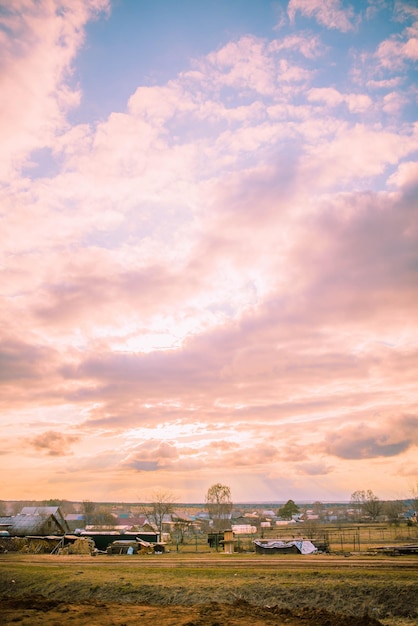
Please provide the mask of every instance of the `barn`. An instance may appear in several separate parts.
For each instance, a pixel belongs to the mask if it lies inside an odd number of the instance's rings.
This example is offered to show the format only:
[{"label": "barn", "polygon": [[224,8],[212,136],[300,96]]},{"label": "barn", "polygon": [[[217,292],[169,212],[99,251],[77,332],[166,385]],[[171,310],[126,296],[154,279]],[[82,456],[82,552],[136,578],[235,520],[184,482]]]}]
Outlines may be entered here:
[{"label": "barn", "polygon": [[59,508],[60,507],[24,507],[19,514],[11,518],[11,525],[8,529],[9,535],[19,537],[31,536],[62,535],[69,532],[69,528]]}]

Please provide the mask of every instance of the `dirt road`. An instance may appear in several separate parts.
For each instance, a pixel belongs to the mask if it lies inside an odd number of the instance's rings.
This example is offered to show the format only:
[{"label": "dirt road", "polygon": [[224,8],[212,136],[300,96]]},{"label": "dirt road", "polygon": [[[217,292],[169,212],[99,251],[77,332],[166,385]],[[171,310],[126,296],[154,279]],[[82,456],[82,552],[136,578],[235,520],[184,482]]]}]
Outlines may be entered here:
[{"label": "dirt road", "polygon": [[0,605],[2,626],[20,625],[25,626],[106,626],[173,626],[241,626],[245,625],[258,626],[381,626],[381,622],[367,616],[361,617],[341,616],[330,613],[324,610],[305,609],[298,612],[272,607],[256,607],[242,601],[230,605],[215,603],[205,604],[191,607],[179,606],[160,607],[102,603],[98,602],[80,603],[65,603],[51,601],[40,597],[16,601],[3,601]]}]

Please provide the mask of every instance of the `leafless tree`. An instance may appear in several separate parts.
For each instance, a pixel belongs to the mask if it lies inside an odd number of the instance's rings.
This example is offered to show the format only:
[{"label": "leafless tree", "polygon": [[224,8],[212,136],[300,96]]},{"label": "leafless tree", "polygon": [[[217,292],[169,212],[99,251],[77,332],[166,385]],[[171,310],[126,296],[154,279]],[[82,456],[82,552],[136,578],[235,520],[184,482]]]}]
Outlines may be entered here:
[{"label": "leafless tree", "polygon": [[313,513],[316,515],[318,515],[319,519],[322,519],[324,515],[324,507],[323,503],[319,501],[315,501],[312,506]]},{"label": "leafless tree", "polygon": [[405,503],[400,500],[395,500],[391,501],[384,502],[384,512],[387,517],[390,524],[399,525],[400,521],[400,516],[405,510]]},{"label": "leafless tree", "polygon": [[370,489],[368,490],[359,490],[354,492],[351,496],[351,504],[356,507],[358,514],[368,517],[375,521],[383,511],[384,504]]},{"label": "leafless tree", "polygon": [[189,520],[177,516],[174,525],[174,531],[180,544],[184,544],[186,535],[188,535],[193,528],[193,521]]},{"label": "leafless tree", "polygon": [[96,504],[93,502],[89,500],[84,500],[81,505],[81,509],[84,516],[85,524],[89,525],[93,523],[93,518],[96,508]]},{"label": "leafless tree", "polygon": [[321,526],[318,520],[306,520],[303,524],[303,533],[308,539],[312,540],[316,538],[320,535]]},{"label": "leafless tree", "polygon": [[25,507],[33,507],[40,506],[40,503],[36,501],[29,500],[27,501],[14,501],[11,508],[12,508],[12,515],[16,515],[20,513],[21,510]]},{"label": "leafless tree", "polygon": [[75,507],[73,503],[67,500],[63,499],[56,498],[52,498],[42,502],[42,506],[56,506],[60,508],[61,512],[65,515],[75,512]]},{"label": "leafless tree", "polygon": [[215,529],[220,530],[228,524],[226,522],[232,510],[231,490],[228,486],[216,483],[208,489],[205,499],[205,507],[213,521]]},{"label": "leafless tree", "polygon": [[143,508],[143,513],[149,521],[158,531],[161,534],[163,530],[163,523],[165,517],[173,512],[175,499],[171,492],[157,491],[152,496],[153,500],[151,503]]}]

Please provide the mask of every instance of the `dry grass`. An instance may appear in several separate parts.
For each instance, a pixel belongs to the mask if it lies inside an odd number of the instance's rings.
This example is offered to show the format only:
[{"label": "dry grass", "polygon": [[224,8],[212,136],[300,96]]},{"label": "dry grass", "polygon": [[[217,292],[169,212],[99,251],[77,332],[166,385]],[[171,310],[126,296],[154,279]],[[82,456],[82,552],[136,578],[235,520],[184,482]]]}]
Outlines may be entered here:
[{"label": "dry grass", "polygon": [[0,556],[0,597],[18,598],[41,595],[54,600],[81,602],[88,600],[159,605],[192,605],[213,601],[231,603],[238,599],[260,606],[285,606],[290,608],[315,607],[349,615],[362,615],[366,612],[391,626],[412,626],[418,618],[418,557],[382,558],[339,558],[331,556],[283,556],[274,558],[262,555],[184,554],[175,554],[114,557],[102,555],[94,557],[7,554]]}]

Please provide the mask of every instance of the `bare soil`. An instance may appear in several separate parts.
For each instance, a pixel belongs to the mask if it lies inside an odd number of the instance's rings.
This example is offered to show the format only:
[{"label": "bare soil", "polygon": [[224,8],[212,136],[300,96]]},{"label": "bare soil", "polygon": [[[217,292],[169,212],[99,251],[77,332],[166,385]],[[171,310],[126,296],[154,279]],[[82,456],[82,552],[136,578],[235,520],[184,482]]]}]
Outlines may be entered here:
[{"label": "bare soil", "polygon": [[110,625],[129,626],[137,625],[148,626],[225,626],[251,625],[257,626],[382,626],[380,621],[366,615],[362,617],[337,615],[322,609],[306,608],[297,611],[276,607],[258,607],[241,600],[231,604],[223,604],[214,602],[192,606],[153,606],[94,602],[75,603],[55,601],[40,596],[22,599],[3,599],[0,604],[0,623],[5,626],[19,624],[23,626],[58,626],[70,624],[80,626],[106,626]]}]

